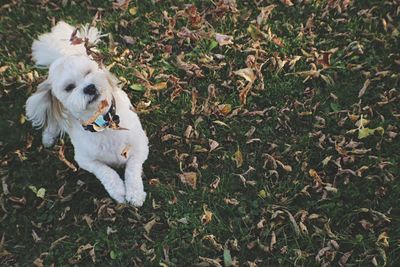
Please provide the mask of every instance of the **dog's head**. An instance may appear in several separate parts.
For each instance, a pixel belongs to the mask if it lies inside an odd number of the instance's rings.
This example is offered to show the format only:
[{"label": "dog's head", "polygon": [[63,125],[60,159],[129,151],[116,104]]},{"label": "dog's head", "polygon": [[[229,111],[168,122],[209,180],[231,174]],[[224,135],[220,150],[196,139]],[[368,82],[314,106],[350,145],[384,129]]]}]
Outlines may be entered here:
[{"label": "dog's head", "polygon": [[70,116],[81,121],[86,121],[97,111],[101,101],[106,100],[111,106],[112,100],[112,93],[117,87],[117,80],[104,68],[100,68],[98,64],[85,55],[73,55],[59,58],[50,65],[48,78],[40,84],[37,92],[28,99],[26,104],[27,118],[32,121],[34,126],[41,127],[46,124],[57,123],[62,126],[66,118]]}]

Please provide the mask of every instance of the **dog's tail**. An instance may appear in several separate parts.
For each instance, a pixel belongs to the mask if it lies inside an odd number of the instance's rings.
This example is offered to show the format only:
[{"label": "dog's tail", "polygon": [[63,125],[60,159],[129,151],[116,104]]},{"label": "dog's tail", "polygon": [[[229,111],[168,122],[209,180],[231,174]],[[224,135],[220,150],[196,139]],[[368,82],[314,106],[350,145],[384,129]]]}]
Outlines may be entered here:
[{"label": "dog's tail", "polygon": [[38,39],[33,42],[32,49],[32,55],[36,65],[47,67],[60,57],[67,55],[86,55],[86,49],[83,41],[87,38],[87,39],[90,44],[97,44],[100,40],[101,35],[99,30],[97,28],[86,25],[78,30],[72,26],[60,20],[52,29],[51,32],[40,35]]}]

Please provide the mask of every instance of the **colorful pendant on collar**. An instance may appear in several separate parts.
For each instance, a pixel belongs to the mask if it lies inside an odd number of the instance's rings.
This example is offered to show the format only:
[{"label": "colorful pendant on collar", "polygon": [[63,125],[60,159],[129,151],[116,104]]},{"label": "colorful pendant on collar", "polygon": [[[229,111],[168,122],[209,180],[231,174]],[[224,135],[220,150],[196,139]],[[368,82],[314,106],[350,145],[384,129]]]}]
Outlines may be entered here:
[{"label": "colorful pendant on collar", "polygon": [[112,104],[109,110],[106,114],[102,115],[99,115],[96,120],[92,123],[87,125],[82,125],[84,129],[89,131],[92,132],[100,132],[106,129],[106,128],[117,129],[119,128],[119,124],[120,120],[118,115],[115,114],[115,108],[114,104]]}]

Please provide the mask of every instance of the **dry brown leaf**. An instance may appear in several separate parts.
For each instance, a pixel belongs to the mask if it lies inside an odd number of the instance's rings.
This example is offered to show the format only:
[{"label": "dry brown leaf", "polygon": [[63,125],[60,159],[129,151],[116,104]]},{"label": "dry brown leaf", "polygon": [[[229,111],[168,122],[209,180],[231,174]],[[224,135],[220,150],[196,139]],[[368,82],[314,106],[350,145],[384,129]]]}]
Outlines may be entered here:
[{"label": "dry brown leaf", "polygon": [[94,246],[88,243],[89,244],[83,245],[81,245],[78,249],[74,258],[78,263],[82,257],[82,252],[87,251],[89,251],[89,254],[91,257],[92,262],[95,263],[96,261],[95,253],[94,250]]},{"label": "dry brown leaf", "polygon": [[156,178],[152,178],[154,179],[150,179],[148,183],[150,184],[148,185],[154,186],[158,186],[160,184],[160,180]]},{"label": "dry brown leaf", "polygon": [[62,145],[60,147],[58,154],[59,159],[63,162],[74,172],[78,171],[77,170],[77,169],[73,163],[72,163],[67,159],[66,158],[64,154],[65,146],[63,142]]},{"label": "dry brown leaf", "polygon": [[273,249],[275,244],[277,243],[275,231],[272,231],[271,236],[270,247],[269,247],[272,252]]},{"label": "dry brown leaf", "polygon": [[276,36],[275,35],[272,39],[273,42],[280,47],[284,47],[284,45],[282,39]]},{"label": "dry brown leaf", "polygon": [[50,250],[54,249],[54,247],[55,247],[61,242],[64,240],[69,238],[69,236],[67,235],[64,236],[58,239],[51,243]]},{"label": "dry brown leaf", "polygon": [[360,90],[358,96],[358,98],[361,98],[365,93],[371,82],[370,79],[367,79],[364,83],[362,88]]},{"label": "dry brown leaf", "polygon": [[117,0],[113,2],[113,8],[118,9],[116,8],[120,9],[125,10],[129,7],[129,4],[131,0]]},{"label": "dry brown leaf", "polygon": [[282,3],[288,6],[293,6],[294,4],[290,1],[292,0],[281,0]]},{"label": "dry brown leaf", "polygon": [[226,45],[233,44],[233,38],[232,36],[216,33],[215,36],[215,38],[219,45],[222,46]]},{"label": "dry brown leaf", "polygon": [[210,139],[209,140],[209,144],[210,148],[209,152],[211,152],[217,148],[218,146],[219,148],[219,143],[214,140]]},{"label": "dry brown leaf", "polygon": [[150,232],[153,227],[156,223],[156,218],[153,219],[144,225],[144,228],[147,234],[150,234]]},{"label": "dry brown leaf", "polygon": [[3,65],[5,66],[1,66],[0,69],[0,74],[6,71],[9,67],[8,65]]},{"label": "dry brown leaf", "polygon": [[216,258],[218,259],[213,259],[200,256],[199,255],[199,259],[204,262],[200,263],[203,265],[201,266],[209,266],[220,267],[224,267],[220,264],[221,260],[222,259]]},{"label": "dry brown leaf", "polygon": [[192,88],[191,101],[192,99],[191,113],[192,115],[195,114],[196,110],[196,106],[198,97],[198,90],[197,92],[196,88]]},{"label": "dry brown leaf", "polygon": [[86,214],[82,217],[82,221],[83,220],[87,223],[88,227],[92,230],[92,225],[94,221],[90,216],[91,215]]},{"label": "dry brown leaf", "polygon": [[378,236],[377,243],[378,244],[386,248],[390,247],[389,246],[389,237],[386,231],[383,232]]},{"label": "dry brown leaf", "polygon": [[240,147],[238,147],[236,152],[234,153],[233,158],[236,163],[236,167],[238,168],[242,166],[243,164],[243,157],[242,153],[239,148]]},{"label": "dry brown leaf", "polygon": [[220,177],[217,177],[210,185],[211,190],[209,191],[213,192],[218,188],[220,181]]},{"label": "dry brown leaf", "polygon": [[197,173],[195,172],[184,172],[183,174],[179,174],[179,177],[182,183],[189,185],[192,189],[196,189],[197,179]]},{"label": "dry brown leaf", "polygon": [[284,211],[287,213],[287,214],[291,223],[292,223],[293,229],[296,235],[299,236],[300,236],[301,232],[300,233],[300,229],[297,223],[296,222],[296,221],[292,214],[287,210]]},{"label": "dry brown leaf", "polygon": [[34,266],[37,267],[44,267],[43,260],[40,258],[36,258],[33,262]]},{"label": "dry brown leaf", "polygon": [[22,198],[14,196],[10,196],[8,199],[12,202],[16,204],[23,205],[27,204],[26,203],[26,198],[24,197],[20,197]]},{"label": "dry brown leaf", "polygon": [[203,212],[204,212],[201,218],[201,220],[202,224],[206,224],[210,223],[212,219],[213,213],[207,210],[207,205],[203,205]]},{"label": "dry brown leaf", "polygon": [[37,243],[42,240],[34,230],[32,228],[32,233],[31,234],[33,239],[35,243]]},{"label": "dry brown leaf", "polygon": [[338,263],[340,267],[343,267],[348,266],[346,264],[348,260],[352,254],[353,252],[353,250],[350,251],[345,253],[340,259]]},{"label": "dry brown leaf", "polygon": [[161,82],[151,85],[148,86],[149,89],[157,91],[163,90],[167,88],[167,82]]},{"label": "dry brown leaf", "polygon": [[233,72],[234,74],[244,78],[249,82],[252,83],[256,80],[256,76],[253,70],[254,69],[248,68],[244,68]]},{"label": "dry brown leaf", "polygon": [[243,105],[245,105],[247,101],[247,96],[250,91],[252,87],[253,83],[249,82],[244,88],[240,90],[239,95],[240,103]]},{"label": "dry brown leaf", "polygon": [[315,182],[317,187],[318,187],[324,184],[322,181],[322,180],[318,174],[314,169],[310,169],[309,171],[309,175],[314,179],[314,183]]},{"label": "dry brown leaf", "polygon": [[86,121],[82,123],[83,126],[87,126],[89,124],[93,123],[101,114],[105,113],[107,108],[108,108],[108,101],[105,99],[100,102],[100,103],[97,110],[92,117],[91,117]]},{"label": "dry brown leaf", "polygon": [[240,202],[238,200],[234,198],[224,198],[224,202],[227,204],[237,206],[235,205],[239,205]]},{"label": "dry brown leaf", "polygon": [[269,17],[272,12],[272,10],[278,5],[273,4],[266,7],[262,7],[261,10],[260,14],[257,17],[257,24],[261,26],[261,25],[265,24]]},{"label": "dry brown leaf", "polygon": [[184,70],[190,75],[195,75],[197,78],[204,77],[202,71],[199,66],[193,63],[188,63],[184,61],[184,58],[185,56],[183,52],[177,56],[176,59],[176,66],[180,69]]},{"label": "dry brown leaf", "polygon": [[287,172],[291,172],[292,171],[292,167],[290,165],[286,165],[281,162],[282,161],[276,160],[276,162],[280,167]]},{"label": "dry brown leaf", "polygon": [[225,116],[229,114],[232,110],[232,108],[230,104],[221,104],[219,105],[218,106],[218,110],[221,114]]},{"label": "dry brown leaf", "polygon": [[211,235],[205,235],[202,239],[202,240],[206,240],[210,242],[214,248],[218,251],[222,251],[223,250],[223,246],[217,242],[216,237],[214,235],[210,234]]}]

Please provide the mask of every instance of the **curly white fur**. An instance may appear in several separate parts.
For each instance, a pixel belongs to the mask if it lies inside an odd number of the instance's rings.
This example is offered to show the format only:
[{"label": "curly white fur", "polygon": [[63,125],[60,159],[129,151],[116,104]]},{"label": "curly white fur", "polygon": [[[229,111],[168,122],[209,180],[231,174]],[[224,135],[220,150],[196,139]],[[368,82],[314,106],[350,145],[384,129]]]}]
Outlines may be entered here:
[{"label": "curly white fur", "polygon": [[[100,68],[97,63],[90,59],[87,55],[83,44],[75,45],[70,44],[70,37],[75,28],[64,22],[59,22],[50,32],[42,35],[32,44],[33,58],[38,65],[49,66],[49,74],[47,80],[40,84],[36,93],[29,97],[26,103],[26,111],[27,117],[35,127],[44,128],[42,138],[44,146],[48,147],[52,145],[60,134],[66,133],[70,136],[75,152],[75,159],[80,167],[94,174],[101,182],[112,198],[119,202],[125,202],[138,206],[142,205],[146,197],[143,186],[142,177],[142,166],[148,155],[148,140],[136,113],[132,111],[132,106],[128,97],[117,85],[117,79],[104,68]],[[124,130],[115,130],[108,128],[101,132],[92,132],[84,130],[82,122],[87,121],[97,110],[100,102],[105,100],[110,105],[115,100],[116,112],[120,118],[120,127]],[[87,27],[78,33],[77,37],[87,37],[91,43],[97,43],[100,36],[99,30],[92,27]],[[96,96],[84,92],[84,88],[90,85],[94,85],[96,89]],[[124,181],[112,167],[119,167],[125,166]],[[128,147],[128,156],[120,154]],[[68,86],[74,88],[68,91]]]}]

